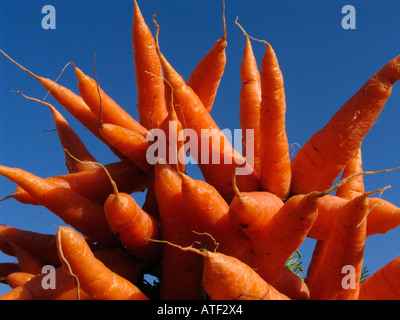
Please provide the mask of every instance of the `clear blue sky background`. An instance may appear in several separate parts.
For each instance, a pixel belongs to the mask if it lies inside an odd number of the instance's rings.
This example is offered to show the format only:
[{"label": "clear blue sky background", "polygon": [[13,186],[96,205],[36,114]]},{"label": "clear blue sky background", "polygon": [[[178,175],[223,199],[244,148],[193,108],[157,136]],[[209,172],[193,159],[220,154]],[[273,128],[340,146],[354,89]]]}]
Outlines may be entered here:
[{"label": "clear blue sky background", "polygon": [[[358,90],[367,79],[391,59],[400,54],[399,23],[400,2],[396,0],[350,1],[226,0],[227,40],[227,67],[211,114],[222,128],[239,128],[238,115],[239,111],[238,96],[240,88],[239,72],[245,37],[234,22],[236,17],[250,35],[268,41],[275,49],[284,77],[287,100],[287,132],[289,143],[303,145],[311,135],[322,127],[339,107]],[[0,48],[37,74],[55,79],[67,62],[72,61],[86,73],[93,76],[93,58],[96,51],[98,83],[110,96],[137,119],[136,96],[131,37],[133,1],[49,1],[31,0],[20,1],[0,0]],[[64,158],[56,132],[44,132],[55,128],[51,115],[46,107],[23,98],[9,90],[22,90],[25,94],[41,99],[47,93],[36,81],[0,55],[0,164],[22,168],[43,177],[67,173]],[[161,27],[160,34],[161,50],[174,67],[187,79],[196,64],[222,34],[222,1],[212,0],[194,1],[138,0],[142,13],[153,31],[152,14],[157,11],[157,20]],[[400,128],[398,121],[400,114],[400,84],[397,84],[378,121],[367,136],[363,145],[364,170],[377,170],[400,166]],[[0,203],[0,223],[38,232],[53,233],[62,222],[44,208],[24,205],[11,199]],[[365,252],[365,262],[371,273],[400,254],[400,229],[368,238]],[[366,190],[370,191],[390,184],[392,188],[384,192],[383,198],[400,207],[400,172],[365,177]],[[116,161],[115,157],[50,97],[47,101],[53,103],[64,115],[100,162],[105,163]],[[52,4],[56,10],[56,30],[44,30],[41,25],[43,5]],[[352,4],[356,10],[356,30],[342,29],[342,6]],[[77,85],[73,70],[69,67],[58,82],[77,92]],[[0,176],[0,198],[14,192],[15,185]],[[306,269],[311,256],[314,241],[308,239],[301,248]],[[263,44],[252,42],[257,59],[261,61],[265,48]],[[14,261],[12,257],[0,253],[0,262]],[[199,177],[199,171],[193,165],[188,171],[195,177]],[[142,204],[144,194],[134,194],[135,199]],[[9,289],[1,284],[0,293]]]}]

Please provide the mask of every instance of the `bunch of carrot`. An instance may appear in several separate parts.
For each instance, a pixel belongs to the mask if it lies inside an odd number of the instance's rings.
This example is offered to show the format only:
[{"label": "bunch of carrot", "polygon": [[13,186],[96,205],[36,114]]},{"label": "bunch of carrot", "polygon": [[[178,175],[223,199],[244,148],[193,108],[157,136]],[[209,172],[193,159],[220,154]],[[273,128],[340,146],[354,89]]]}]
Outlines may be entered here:
[{"label": "bunch of carrot", "polygon": [[[245,41],[240,77],[242,85],[240,93],[240,125],[244,135],[243,154],[234,149],[210,114],[225,67],[227,41],[225,23],[223,35],[198,64],[187,81],[173,67],[163,54],[158,42],[159,27],[154,16],[157,33],[153,36],[137,4],[134,0],[134,20],[132,34],[137,92],[138,122],[99,86],[99,82],[73,64],[79,87],[79,95],[52,80],[34,74],[1,51],[3,55],[40,82],[62,107],[107,146],[120,160],[103,165],[98,162],[59,111],[49,103],[29,97],[20,92],[24,97],[47,106],[52,113],[65,157],[68,174],[44,178],[22,169],[0,165],[0,175],[19,185],[9,197],[24,204],[42,206],[62,219],[66,226],[60,226],[56,234],[42,234],[0,224],[0,250],[16,258],[18,263],[0,263],[0,280],[12,287],[0,299],[18,300],[87,299],[132,299],[137,300],[218,299],[400,299],[400,263],[398,257],[361,283],[365,238],[378,233],[384,233],[400,225],[400,208],[364,190],[362,166],[361,144],[390,96],[393,84],[400,78],[400,56],[390,61],[376,73],[345,103],[322,129],[313,135],[291,161],[285,126],[286,101],[282,74],[273,47],[266,41],[260,71],[250,42],[254,39],[243,30]],[[287,267],[287,261],[307,237],[318,240],[305,280]],[[176,160],[185,159],[188,151],[197,158],[204,180],[195,179],[187,174],[185,164]],[[171,151],[152,164],[147,156],[156,143]],[[141,206],[134,200],[134,192],[147,191],[145,203]],[[153,287],[146,283],[145,274],[157,275],[159,283]],[[208,139],[209,149],[200,148],[204,139]],[[188,138],[197,142],[186,149]],[[185,129],[191,129],[193,136],[184,136]],[[332,185],[343,171],[342,178],[337,185]],[[202,130],[209,130],[209,136],[203,137]],[[250,156],[249,147],[253,148],[254,157]],[[238,173],[245,168],[246,174]]]}]

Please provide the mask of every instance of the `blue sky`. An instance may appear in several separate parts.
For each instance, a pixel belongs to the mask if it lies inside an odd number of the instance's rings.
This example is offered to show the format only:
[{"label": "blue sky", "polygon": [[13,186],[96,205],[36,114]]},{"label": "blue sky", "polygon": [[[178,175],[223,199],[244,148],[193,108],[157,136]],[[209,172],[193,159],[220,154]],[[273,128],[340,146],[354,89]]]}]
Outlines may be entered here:
[{"label": "blue sky", "polygon": [[[240,88],[239,72],[245,37],[234,22],[236,18],[251,36],[268,41],[276,52],[284,77],[287,102],[287,132],[289,143],[295,146],[304,144],[311,135],[322,127],[343,103],[362,86],[367,79],[391,59],[400,54],[400,25],[398,21],[400,2],[396,0],[370,1],[302,1],[226,0],[227,42],[227,64],[225,73],[211,114],[221,128],[239,129],[239,113],[238,96]],[[56,10],[56,30],[43,30],[41,23],[44,16],[41,11],[48,1],[28,0],[21,2],[0,0],[0,48],[23,65],[39,75],[55,79],[66,63],[72,61],[87,74],[93,76],[93,59],[96,52],[98,81],[101,87],[117,102],[138,120],[131,36],[133,1],[50,1]],[[41,99],[47,94],[37,82],[2,56],[0,56],[0,164],[22,168],[43,177],[67,173],[56,132],[45,132],[55,128],[49,109],[41,105],[23,98],[9,90],[21,90],[29,96]],[[187,79],[196,64],[222,34],[222,1],[138,0],[139,5],[146,20],[154,32],[151,16],[157,11],[157,20],[160,25],[160,47],[167,59]],[[364,170],[379,170],[400,166],[400,127],[397,120],[400,115],[400,85],[398,83],[378,120],[363,142],[363,156]],[[44,208],[24,205],[12,200],[0,202],[0,223],[43,233],[54,233],[62,222]],[[383,235],[369,237],[365,251],[365,263],[371,273],[400,254],[400,228]],[[392,185],[383,195],[384,199],[400,207],[400,171],[364,178],[367,191]],[[47,101],[54,104],[63,114],[100,162],[105,163],[116,161],[115,157],[50,97]],[[353,5],[356,11],[356,29],[342,29],[342,7],[349,4]],[[77,85],[73,70],[69,66],[58,82],[76,92]],[[13,192],[15,185],[0,176],[0,198]],[[306,241],[301,250],[307,267],[314,241]],[[264,44],[253,42],[253,47],[259,63],[265,50]],[[193,165],[188,171],[195,177],[199,177],[199,171]],[[13,261],[11,257],[0,254],[0,262]],[[134,194],[135,199],[141,204],[144,194]],[[0,286],[0,294],[9,288]]]}]

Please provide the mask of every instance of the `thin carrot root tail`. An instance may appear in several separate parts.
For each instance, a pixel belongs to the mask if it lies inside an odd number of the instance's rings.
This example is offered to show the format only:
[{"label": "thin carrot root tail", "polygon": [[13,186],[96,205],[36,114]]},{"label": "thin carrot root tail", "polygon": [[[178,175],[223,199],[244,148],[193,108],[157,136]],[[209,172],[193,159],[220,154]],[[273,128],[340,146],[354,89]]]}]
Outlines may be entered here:
[{"label": "thin carrot root tail", "polygon": [[14,195],[9,195],[7,196],[3,197],[5,198],[0,199],[0,202],[4,201],[11,198],[14,198]]},{"label": "thin carrot root tail", "polygon": [[72,64],[75,68],[75,66],[73,62],[68,62],[63,68],[57,78],[55,79],[53,83],[47,91],[47,92],[44,98],[43,99],[44,101],[51,92],[51,90],[53,87],[55,85],[62,75],[67,67]]},{"label": "thin carrot root tail", "polygon": [[210,233],[206,232],[198,232],[194,230],[191,231],[194,233],[202,236],[206,236],[210,237],[213,242],[215,246],[214,251],[214,253],[217,252],[217,251],[219,244],[216,240]]},{"label": "thin carrot root tail", "polygon": [[203,256],[207,256],[207,250],[205,249],[198,249],[193,246],[196,244],[201,244],[200,242],[196,241],[191,245],[186,247],[184,247],[166,240],[160,240],[148,238],[146,239],[149,241],[160,243],[167,244],[174,247],[178,248],[184,251],[188,251],[193,252],[199,254]]},{"label": "thin carrot root tail", "polygon": [[72,269],[63,252],[62,246],[61,235],[62,231],[61,227],[60,227],[57,233],[57,239],[58,245],[57,249],[59,253],[60,259],[64,262],[68,269],[69,274],[76,279],[77,291],[77,300],[81,300],[80,291],[80,282],[78,276],[73,273]]}]

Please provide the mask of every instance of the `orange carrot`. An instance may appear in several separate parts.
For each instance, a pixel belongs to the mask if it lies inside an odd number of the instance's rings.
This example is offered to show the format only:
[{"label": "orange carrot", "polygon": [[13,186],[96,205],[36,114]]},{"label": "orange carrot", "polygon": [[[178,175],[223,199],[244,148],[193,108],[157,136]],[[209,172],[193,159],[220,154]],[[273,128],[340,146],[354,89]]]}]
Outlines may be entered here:
[{"label": "orange carrot", "polygon": [[129,159],[144,172],[150,174],[153,172],[153,166],[147,161],[146,156],[146,152],[151,144],[143,135],[137,132],[130,129],[125,128],[125,127],[109,123],[104,123],[100,129],[100,134],[112,145]]},{"label": "orange carrot", "polygon": [[0,296],[0,300],[33,300],[31,295],[28,289],[27,289],[23,286],[19,286],[1,295]]},{"label": "orange carrot", "polygon": [[310,194],[291,197],[285,203],[273,217],[267,225],[266,228],[251,240],[250,249],[245,251],[240,259],[247,263],[259,273],[261,277],[279,290],[279,285],[276,281],[279,274],[285,266],[286,262],[295,250],[302,244],[317,216],[317,202],[321,194],[319,193],[310,193]]},{"label": "orange carrot", "polygon": [[[113,190],[107,175],[101,167],[97,165],[97,168],[90,170],[85,170],[79,172],[45,178],[48,181],[69,189],[91,200],[98,202],[103,203]],[[138,168],[129,160],[125,159],[117,162],[106,164],[105,166],[113,179],[118,185],[120,190],[128,194],[145,190],[150,182],[150,176],[146,174]],[[29,193],[19,186],[12,195],[8,196],[2,200],[9,198],[13,198],[22,203],[36,205],[41,205],[41,203],[33,198]]]},{"label": "orange carrot", "polygon": [[[229,205],[212,185],[204,181],[193,179],[187,175],[181,173],[182,183],[182,194],[184,202],[188,211],[193,217],[197,224],[201,232],[205,232],[210,234],[218,245],[218,251],[225,254],[237,257],[249,246],[249,239],[241,232],[236,229],[230,221],[229,212]],[[207,237],[204,240],[208,249],[215,250],[215,243]]]},{"label": "orange carrot", "polygon": [[84,197],[66,188],[60,187],[33,174],[24,170],[17,168],[12,168],[0,165],[0,174],[19,185],[28,192],[46,208],[61,218],[66,223],[72,226],[89,238],[104,244],[113,244],[118,243],[118,240],[111,231],[105,218],[103,206]]},{"label": "orange carrot", "polygon": [[322,262],[324,258],[329,244],[329,240],[317,240],[315,245],[310,263],[308,268],[306,277],[304,281],[309,287],[311,285],[317,274]]},{"label": "orange carrot", "polygon": [[226,36],[225,6],[225,4],[223,0],[223,27],[224,31],[222,36],[198,63],[188,79],[187,83],[197,95],[202,102],[207,111],[210,113],[225,69],[226,63],[226,51],[225,49],[227,45]]},{"label": "orange carrot", "polygon": [[42,260],[34,255],[30,252],[21,248],[11,240],[7,238],[0,234],[0,237],[4,240],[10,245],[13,252],[13,256],[17,258],[19,267],[21,272],[31,273],[35,275],[41,273],[42,269],[45,264]]},{"label": "orange carrot", "polygon": [[319,131],[312,136],[307,142],[297,153],[292,162],[292,194],[306,193],[315,190],[323,190],[329,187],[361,146],[362,140],[369,131],[383,108],[391,93],[393,85],[400,77],[400,55],[390,61],[374,75],[340,108],[326,125]]},{"label": "orange carrot", "polygon": [[72,229],[68,227],[59,227],[56,235],[57,241],[57,246],[60,259],[63,264],[64,271],[69,274],[79,282],[78,287],[83,289],[87,293],[96,299],[109,300],[118,300],[122,299],[137,300],[147,300],[148,298],[132,283],[108,269],[102,262],[95,257],[85,241],[81,236]]},{"label": "orange carrot", "polygon": [[326,252],[314,278],[310,285],[311,299],[322,300],[351,300],[358,299],[359,289],[359,285],[362,268],[366,234],[366,220],[363,220],[368,208],[367,194],[364,194],[350,201],[337,216],[335,220],[332,232]]},{"label": "orange carrot", "polygon": [[[135,71],[137,90],[137,105],[140,123],[149,130],[154,128],[158,128],[167,115],[167,109],[164,97],[164,84],[162,78],[162,70],[156,48],[155,42],[150,30],[147,25],[142,15],[136,0],[134,2],[134,20],[132,30],[132,39],[134,54]],[[149,73],[156,75],[158,77],[152,77]]]},{"label": "orange carrot", "polygon": [[37,275],[35,274],[34,274],[26,272],[16,272],[9,274],[7,277],[7,283],[11,288],[15,288],[24,284],[31,279]]},{"label": "orange carrot", "polygon": [[394,259],[378,270],[362,282],[361,281],[360,287],[359,300],[400,300],[400,256]]},{"label": "orange carrot", "polygon": [[283,201],[272,193],[265,191],[241,192],[236,186],[236,175],[234,174],[232,183],[236,194],[229,206],[229,214],[231,222],[237,229],[245,234],[250,239],[265,228],[268,223],[283,205]]},{"label": "orange carrot", "polygon": [[289,148],[286,132],[285,122],[286,106],[286,102],[283,78],[277,58],[273,49],[269,43],[265,42],[266,46],[266,50],[261,63],[261,95],[260,118],[260,157],[261,161],[260,168],[261,172],[260,177],[262,189],[273,193],[282,199],[286,199],[290,192],[291,174]]},{"label": "orange carrot", "polygon": [[[367,226],[367,237],[376,234],[384,234],[400,225],[400,208],[389,202],[383,199],[372,197],[368,199],[369,212],[367,218],[368,221]],[[326,195],[320,199],[318,207],[318,216],[308,235],[311,238],[321,240],[329,240],[332,230],[332,226],[336,216],[340,213],[350,200],[343,199],[332,195]]]},{"label": "orange carrot", "polygon": [[219,252],[214,252],[203,249],[197,249],[193,247],[183,247],[167,242],[170,245],[177,247],[181,250],[186,251],[193,252],[204,257],[203,285],[205,290],[212,300],[290,300],[287,296],[281,293],[259,276],[256,271],[238,259],[228,255],[223,254]]},{"label": "orange carrot", "polygon": [[[212,185],[217,189],[227,202],[230,202],[234,196],[233,188],[231,184],[231,179],[234,169],[245,162],[244,158],[234,149],[208,112],[199,98],[178,73],[173,68],[162,54],[158,45],[158,39],[156,38],[157,49],[163,69],[165,78],[172,87],[174,92],[174,103],[181,106],[182,112],[184,118],[180,117],[181,123],[185,123],[187,128],[189,128],[196,133],[197,145],[190,150],[191,154],[195,158],[206,181]],[[246,164],[248,174],[238,176],[237,183],[241,191],[252,191],[259,190],[260,185],[258,176],[250,165]],[[204,143],[208,143],[208,147],[204,148]],[[207,131],[202,133],[202,129]],[[203,142],[203,149],[201,147]]]},{"label": "orange carrot", "polygon": [[[201,238],[196,232],[201,231],[192,216],[185,206],[182,194],[182,182],[180,176],[169,164],[155,163],[155,170],[154,191],[159,206],[160,224],[162,232],[162,239],[184,247],[192,245]],[[160,284],[160,293],[159,298],[162,300],[199,300],[205,298],[204,290],[202,284],[202,274],[203,270],[202,257],[192,252],[187,252],[171,246],[162,246],[162,266]]]},{"label": "orange carrot", "polygon": [[57,267],[60,264],[57,253],[55,242],[55,236],[52,234],[45,234],[21,229],[14,227],[4,225],[0,225],[0,249],[6,254],[14,256],[14,249],[6,239],[10,241],[21,249],[28,252],[37,257],[46,264],[50,264]]},{"label": "orange carrot", "polygon": [[[68,150],[72,153],[79,159],[83,161],[96,161],[93,155],[88,150],[83,142],[76,133],[70,126],[67,121],[62,115],[55,107],[48,103],[34,98],[29,97],[25,95],[20,91],[21,95],[26,98],[43,104],[49,108],[52,113],[53,117],[61,144],[62,148]],[[78,162],[73,159],[64,151],[65,155],[67,169],[71,173],[92,169],[97,167],[92,163],[86,163]]]},{"label": "orange carrot", "polygon": [[[251,143],[254,147],[254,169],[260,176],[260,116],[261,92],[261,80],[259,71],[252,47],[250,38],[238,22],[236,20],[236,23],[242,30],[246,38],[241,67],[240,76],[242,85],[239,96],[240,107],[239,112],[239,120],[242,131],[243,139],[243,155],[246,156],[246,148]],[[247,130],[253,130],[253,139],[247,138]]]},{"label": "orange carrot", "polygon": [[[336,196],[341,197],[347,199],[353,199],[358,196],[364,193],[365,189],[362,175],[358,175],[349,181],[344,185],[342,187],[338,188],[336,192]],[[342,179],[344,179],[352,174],[363,171],[362,168],[362,159],[361,148],[359,148],[351,160],[347,163],[342,175]]]},{"label": "orange carrot", "polygon": [[90,109],[81,97],[65,87],[60,85],[54,81],[50,79],[39,76],[24,67],[7,55],[4,51],[0,50],[0,52],[4,55],[11,61],[23,70],[40,82],[45,89],[54,97],[59,104],[63,107],[86,128],[93,134],[109,147],[114,154],[121,158],[125,158],[120,154],[111,146],[107,144],[98,132],[99,121],[97,116],[93,114]]},{"label": "orange carrot", "polygon": [[74,66],[76,76],[78,80],[78,87],[81,95],[85,102],[100,121],[121,126],[146,136],[148,130],[139,123],[133,118],[110,97],[98,86],[97,81],[83,73],[78,67]]},{"label": "orange carrot", "polygon": [[119,238],[123,246],[134,256],[142,260],[154,260],[158,255],[160,250],[159,245],[148,239],[158,239],[159,235],[159,229],[157,220],[144,211],[129,194],[119,192],[116,183],[111,180],[115,192],[108,197],[104,204],[105,215],[109,225],[114,234]]}]

